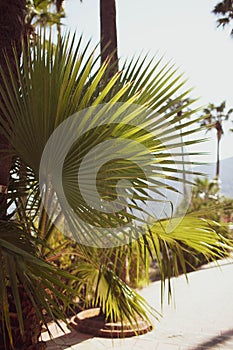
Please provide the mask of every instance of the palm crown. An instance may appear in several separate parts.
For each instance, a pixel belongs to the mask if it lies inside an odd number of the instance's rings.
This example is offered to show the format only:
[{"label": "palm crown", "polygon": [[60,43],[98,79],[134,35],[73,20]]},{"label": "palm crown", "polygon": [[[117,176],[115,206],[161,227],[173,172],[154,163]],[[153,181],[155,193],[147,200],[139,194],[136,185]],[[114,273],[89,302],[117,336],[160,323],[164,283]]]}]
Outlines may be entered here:
[{"label": "palm crown", "polygon": [[[107,77],[108,62],[97,68],[98,58],[87,54],[88,45],[81,52],[81,39],[77,42],[74,37],[65,37],[56,45],[42,33],[31,45],[24,45],[21,66],[15,53],[16,74],[11,74],[11,67],[6,56],[7,78],[5,69],[0,69],[2,80],[0,91],[5,106],[1,118],[1,131],[11,144],[11,155],[13,162],[11,181],[9,188],[9,205],[13,206],[8,213],[8,221],[1,222],[0,233],[0,254],[1,258],[0,289],[1,318],[3,322],[3,333],[8,334],[11,345],[13,341],[8,294],[9,287],[16,307],[20,332],[24,333],[24,316],[18,284],[25,290],[38,316],[46,323],[42,309],[55,319],[64,317],[57,301],[62,302],[64,308],[70,306],[74,295],[80,295],[84,283],[88,292],[83,296],[85,305],[100,306],[109,319],[127,319],[131,322],[139,316],[148,319],[147,310],[152,311],[148,304],[120,278],[119,273],[124,267],[124,260],[127,255],[130,264],[136,264],[138,270],[141,263],[147,264],[149,255],[157,260],[163,279],[172,277],[172,268],[178,273],[178,262],[186,272],[182,243],[214,260],[223,254],[227,242],[212,229],[210,222],[201,220],[193,215],[189,216],[179,225],[181,218],[171,221],[163,217],[149,225],[148,214],[141,205],[148,199],[148,187],[157,197],[157,203],[163,203],[167,200],[163,190],[177,192],[176,185],[167,185],[164,179],[182,183],[184,179],[179,174],[174,156],[181,157],[182,151],[172,152],[181,146],[180,136],[192,135],[196,128],[185,130],[187,126],[195,125],[196,120],[186,120],[186,113],[177,119],[177,108],[171,108],[165,119],[163,114],[187,94],[183,93],[167,102],[185,84],[171,65],[162,65],[161,60],[146,62],[146,58],[126,62],[121,73],[114,75],[109,81]],[[56,129],[73,114],[85,110],[75,126],[77,133],[90,124],[95,127],[89,130],[73,144],[64,162],[63,178],[72,209],[84,219],[85,225],[75,222],[75,230],[69,229],[80,244],[80,236],[85,236],[89,245],[77,244],[76,253],[79,257],[78,263],[69,267],[69,273],[62,271],[48,261],[54,260],[55,251],[50,247],[51,237],[58,235],[57,221],[61,218],[47,182],[44,193],[44,203],[49,200],[53,211],[52,217],[42,205],[39,186],[40,165],[45,146]],[[92,147],[113,137],[139,143],[145,147],[132,150],[128,144],[120,147],[120,151],[128,147],[128,154],[135,153],[133,159],[146,158],[149,179],[135,163],[122,159],[110,160],[100,168],[97,179],[99,192],[103,200],[117,198],[116,182],[120,180],[130,180],[130,188],[123,184],[123,189],[132,192],[126,208],[120,212],[104,214],[96,212],[94,207],[85,203],[78,188],[70,191],[70,186],[86,154],[90,153]],[[99,227],[117,228],[118,234],[113,237],[117,247],[98,246],[101,236]],[[132,230],[122,230],[122,226],[139,218],[134,210],[147,215],[140,226],[134,225]],[[99,124],[105,114],[106,108],[110,109],[120,103],[119,108],[112,110],[111,119]],[[64,134],[54,158],[62,151],[66,139]],[[97,108],[98,112],[90,117],[87,107]],[[127,246],[121,245],[125,236],[129,238]],[[186,142],[186,146],[198,142],[194,139]],[[175,127],[178,119],[180,132],[176,133]],[[173,264],[170,259],[170,250],[174,257]],[[125,117],[119,122],[119,113]],[[71,214],[62,208],[68,218]],[[150,201],[156,201],[151,194]]]}]

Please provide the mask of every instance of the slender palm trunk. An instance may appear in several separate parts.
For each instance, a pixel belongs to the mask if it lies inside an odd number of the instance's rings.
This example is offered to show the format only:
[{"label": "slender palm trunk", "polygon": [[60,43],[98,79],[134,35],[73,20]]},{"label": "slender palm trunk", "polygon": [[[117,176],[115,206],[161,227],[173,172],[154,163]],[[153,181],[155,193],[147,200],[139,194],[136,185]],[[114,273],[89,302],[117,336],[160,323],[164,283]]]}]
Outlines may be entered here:
[{"label": "slender palm trunk", "polygon": [[[182,130],[180,129],[179,133],[180,133],[181,146],[182,160],[182,171],[183,187],[183,194],[185,201],[186,199],[187,194],[186,181],[186,175],[185,162],[184,151],[185,153],[184,146],[183,138],[182,134]],[[182,114],[182,110],[179,115],[180,117]],[[179,120],[179,125],[181,125],[181,123]]]},{"label": "slender palm trunk", "polygon": [[218,180],[220,173],[220,140],[218,137],[217,142],[217,154],[216,169],[216,177]]},{"label": "slender palm trunk", "polygon": [[[100,19],[101,41],[101,65],[109,58],[110,69],[108,73],[108,80],[119,71],[118,62],[118,50],[117,39],[116,16],[116,7],[115,0],[100,0]],[[110,259],[116,266],[116,273],[121,279],[125,281],[128,279],[127,275],[127,256],[122,257],[122,261],[116,260],[116,252],[113,253]]]},{"label": "slender palm trunk", "polygon": [[100,0],[100,16],[101,38],[101,63],[105,62],[107,58],[110,59],[111,68],[109,73],[109,77],[113,76],[118,70],[118,63],[117,40],[116,17],[116,7],[115,0]]},{"label": "slender palm trunk", "polygon": [[215,127],[217,134],[217,153],[216,170],[216,177],[218,180],[220,173],[220,142],[223,134],[223,130],[221,120],[217,120],[216,124],[215,122]]}]

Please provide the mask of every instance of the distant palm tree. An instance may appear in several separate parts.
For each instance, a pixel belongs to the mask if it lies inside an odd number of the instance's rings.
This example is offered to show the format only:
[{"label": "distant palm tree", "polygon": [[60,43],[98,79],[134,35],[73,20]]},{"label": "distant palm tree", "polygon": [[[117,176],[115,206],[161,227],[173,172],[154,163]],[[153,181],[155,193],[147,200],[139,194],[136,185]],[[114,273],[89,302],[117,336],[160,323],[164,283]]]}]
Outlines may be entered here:
[{"label": "distant palm tree", "polygon": [[38,1],[34,0],[26,0],[26,6],[27,12],[26,21],[27,25],[34,26],[40,25],[41,26],[48,26],[57,25],[58,34],[60,35],[61,25],[61,21],[65,16],[64,10],[63,7],[64,0],[42,0]]},{"label": "distant palm tree", "polygon": [[[220,2],[214,7],[213,13],[218,16],[220,17],[217,21],[218,25],[219,26],[217,27],[222,26],[224,29],[225,25],[229,25],[233,18],[233,0],[224,0]],[[231,30],[231,35],[233,35],[233,30]]]},{"label": "distant palm tree", "polygon": [[201,198],[206,201],[207,201],[210,199],[218,199],[219,187],[218,181],[214,180],[209,181],[207,177],[202,178],[198,177],[195,180],[195,185],[196,185],[193,190],[193,194],[194,198]]},{"label": "distant palm tree", "polygon": [[206,115],[207,115],[203,121],[202,121],[201,125],[206,127],[207,131],[208,131],[214,128],[216,130],[217,142],[217,151],[216,170],[216,178],[219,178],[220,172],[220,142],[224,133],[222,125],[224,121],[227,121],[233,111],[233,109],[229,109],[228,111],[225,111],[226,106],[226,102],[224,101],[218,106],[217,106],[212,103],[209,104],[208,107],[203,110]]}]

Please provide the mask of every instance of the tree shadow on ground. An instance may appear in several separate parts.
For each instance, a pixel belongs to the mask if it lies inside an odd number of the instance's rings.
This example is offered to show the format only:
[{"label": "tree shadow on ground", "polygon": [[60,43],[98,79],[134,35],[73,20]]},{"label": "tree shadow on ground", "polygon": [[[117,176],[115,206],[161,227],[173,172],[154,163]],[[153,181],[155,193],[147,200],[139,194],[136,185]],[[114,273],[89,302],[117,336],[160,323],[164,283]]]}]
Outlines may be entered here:
[{"label": "tree shadow on ground", "polygon": [[53,339],[51,339],[45,342],[46,344],[46,350],[64,350],[72,346],[88,340],[93,338],[93,336],[88,334],[84,334],[76,331],[75,330],[71,330],[71,332],[67,334],[64,334],[60,336]]},{"label": "tree shadow on ground", "polygon": [[233,350],[233,329],[232,329],[225,331],[221,332],[221,335],[217,335],[204,342],[203,342],[192,348],[189,350],[201,350],[215,348],[213,347],[224,345],[224,343],[230,340],[232,340],[232,347],[231,347]]}]

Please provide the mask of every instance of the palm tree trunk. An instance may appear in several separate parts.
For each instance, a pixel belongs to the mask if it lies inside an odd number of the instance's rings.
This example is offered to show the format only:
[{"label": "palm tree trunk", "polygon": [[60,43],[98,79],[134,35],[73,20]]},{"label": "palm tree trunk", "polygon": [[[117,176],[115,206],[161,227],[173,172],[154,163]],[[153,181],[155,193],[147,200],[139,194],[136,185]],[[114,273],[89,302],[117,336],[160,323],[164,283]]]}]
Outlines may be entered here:
[{"label": "palm tree trunk", "polygon": [[216,171],[216,177],[218,180],[220,173],[220,142],[223,134],[223,130],[221,120],[218,119],[215,124],[215,128],[217,133],[217,154]]},{"label": "palm tree trunk", "polygon": [[[63,4],[64,0],[56,0],[56,6],[57,14],[60,14],[61,13],[63,8]],[[61,39],[61,23],[59,18],[59,23],[57,23],[57,29],[58,39],[58,43]]]},{"label": "palm tree trunk", "polygon": [[[26,0],[0,0],[0,65],[6,78],[10,80],[10,76],[7,63],[11,69],[11,73],[15,74],[15,55],[13,50],[13,46],[15,47],[18,59],[20,59],[22,48],[22,41],[26,33],[25,25],[26,5]],[[20,332],[18,320],[13,298],[10,288],[8,290],[8,299],[13,340],[13,347],[22,350],[28,349],[33,350],[37,349],[38,337],[40,334],[40,323],[37,317],[33,306],[23,287],[19,284],[19,289],[23,315],[24,321],[24,335]],[[11,148],[9,140],[5,137],[3,133],[0,133],[0,219],[6,219],[7,209],[7,189],[9,181],[12,159],[10,153]],[[2,99],[0,94],[0,114],[2,119],[4,120],[4,111],[6,108],[3,103]],[[3,339],[3,334],[1,332],[6,332],[1,329],[0,330],[0,339]],[[2,77],[0,75],[0,84],[4,86]],[[5,344],[5,346],[10,349],[10,345]],[[7,61],[6,63],[5,55],[7,55]],[[7,341],[7,335],[6,336],[5,340]],[[2,324],[1,319],[0,324]]]},{"label": "palm tree trunk", "polygon": [[216,177],[218,180],[220,173],[220,139],[218,136],[217,143],[217,154],[216,169]]},{"label": "palm tree trunk", "polygon": [[[21,41],[25,31],[24,19],[26,12],[26,4],[25,0],[0,0],[0,65],[2,68],[6,77],[9,76],[5,58],[6,53],[8,58],[8,63],[14,73],[15,61],[12,45],[14,44],[19,58],[21,54]],[[9,142],[4,135],[0,132],[0,218],[3,219],[6,217],[6,205],[7,189],[11,165],[10,148]],[[4,120],[3,102],[0,95],[0,113]],[[0,75],[0,83],[2,86],[2,78]]]},{"label": "palm tree trunk", "polygon": [[117,41],[116,17],[116,7],[115,0],[100,0],[100,16],[101,38],[101,63],[105,62],[107,58],[110,59],[111,68],[109,73],[109,77],[112,77],[118,70],[118,64]]},{"label": "palm tree trunk", "polygon": [[[9,179],[9,175],[11,166],[11,159],[10,157],[6,155],[10,150],[9,142],[8,142],[4,136],[4,135],[0,134],[0,186],[0,219],[6,219],[7,209],[7,188]],[[0,105],[1,103],[1,98],[0,100]],[[5,156],[4,155],[5,152]]]},{"label": "palm tree trunk", "polygon": [[[44,342],[38,342],[38,339],[41,334],[41,323],[32,304],[30,299],[21,284],[18,288],[21,301],[23,318],[24,322],[24,327],[25,331],[23,335],[21,334],[19,326],[18,317],[16,311],[15,301],[12,296],[12,292],[10,287],[8,287],[8,299],[10,315],[11,328],[13,340],[13,349],[22,350],[41,350],[45,349]],[[0,332],[0,350],[7,349],[12,349],[8,335],[4,342]]]}]

